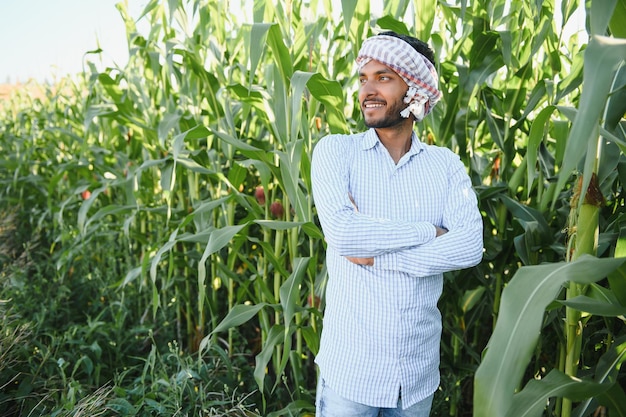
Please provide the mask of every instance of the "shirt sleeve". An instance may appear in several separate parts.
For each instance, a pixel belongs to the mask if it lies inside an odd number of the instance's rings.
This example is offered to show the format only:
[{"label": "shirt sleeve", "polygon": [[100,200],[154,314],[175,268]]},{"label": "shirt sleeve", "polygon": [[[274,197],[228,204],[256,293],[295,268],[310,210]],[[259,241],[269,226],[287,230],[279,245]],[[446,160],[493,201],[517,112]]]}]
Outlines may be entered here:
[{"label": "shirt sleeve", "polygon": [[474,266],[481,261],[483,254],[483,226],[482,217],[478,208],[476,195],[471,185],[471,181],[460,159],[455,155],[456,160],[451,166],[448,182],[449,193],[444,211],[442,227],[446,228],[448,232],[428,242],[398,251],[387,253],[374,258],[374,268],[400,271],[417,276],[427,276]]},{"label": "shirt sleeve", "polygon": [[329,135],[320,140],[313,151],[311,171],[312,189],[317,212],[327,244],[331,246],[342,256],[365,257],[372,257],[421,245],[434,240],[436,233],[435,226],[426,222],[411,222],[372,217],[357,212],[350,199],[349,190],[350,168],[353,152],[359,152],[354,145],[352,136],[340,135]]}]

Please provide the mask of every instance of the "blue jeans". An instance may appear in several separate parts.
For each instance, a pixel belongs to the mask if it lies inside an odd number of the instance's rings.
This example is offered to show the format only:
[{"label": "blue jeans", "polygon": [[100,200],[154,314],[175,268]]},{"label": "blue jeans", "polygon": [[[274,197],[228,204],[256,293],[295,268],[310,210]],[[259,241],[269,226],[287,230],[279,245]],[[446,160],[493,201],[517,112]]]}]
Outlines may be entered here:
[{"label": "blue jeans", "polygon": [[368,406],[351,401],[339,396],[326,385],[324,380],[320,377],[317,385],[316,404],[316,417],[427,417],[429,416],[434,394],[405,410],[402,410],[401,398],[399,400],[396,408],[381,408]]}]

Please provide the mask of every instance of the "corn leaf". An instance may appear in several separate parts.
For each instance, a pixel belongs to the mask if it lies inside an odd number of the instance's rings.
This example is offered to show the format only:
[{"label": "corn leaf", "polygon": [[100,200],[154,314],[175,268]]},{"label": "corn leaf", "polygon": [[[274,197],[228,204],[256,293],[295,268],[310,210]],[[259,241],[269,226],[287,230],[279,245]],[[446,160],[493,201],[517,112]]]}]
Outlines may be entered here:
[{"label": "corn leaf", "polygon": [[503,292],[498,320],[482,362],[475,373],[474,413],[476,417],[504,416],[511,405],[514,393],[521,379],[538,340],[545,309],[553,300],[566,282],[589,283],[600,280],[624,263],[624,258],[613,258],[599,259],[586,254],[574,261],[523,267],[518,270]]},{"label": "corn leaf", "polygon": [[610,383],[603,384],[591,381],[583,380],[569,376],[560,371],[555,369],[550,372],[546,377],[538,380],[531,380],[521,392],[515,396],[511,406],[505,415],[508,417],[538,417],[542,416],[548,399],[555,396],[568,398],[579,401],[605,392],[612,387]]},{"label": "corn leaf", "polygon": [[246,226],[245,224],[243,225],[233,225],[224,227],[213,231],[210,235],[202,256],[198,264],[198,275],[197,279],[198,287],[198,310],[200,315],[202,315],[204,310],[204,300],[206,292],[206,279],[207,275],[206,266],[209,256],[226,246],[237,233]]},{"label": "corn leaf", "polygon": [[285,327],[289,328],[297,307],[300,295],[300,287],[310,259],[311,258],[298,258],[294,259],[293,271],[289,278],[280,286],[280,301],[283,308],[283,318]]},{"label": "corn leaf", "polygon": [[[592,36],[589,45],[585,51],[584,86],[577,115],[574,121],[566,147],[563,163],[557,183],[557,191],[562,190],[571,173],[586,153],[589,142],[598,139],[592,135],[597,127],[609,93],[618,64],[626,58],[626,39],[622,40],[598,36]],[[591,171],[585,171],[582,190],[587,189],[591,176]],[[556,198],[559,193],[554,193]]]},{"label": "corn leaf", "polygon": [[272,357],[275,348],[279,343],[283,341],[285,329],[283,325],[275,324],[271,328],[264,344],[261,352],[255,356],[255,361],[254,378],[261,392],[264,390],[264,386],[265,376],[267,372],[267,367]]},{"label": "corn leaf", "polygon": [[611,32],[614,36],[622,38],[626,38],[626,25],[623,23],[626,22],[626,0],[618,0],[610,20],[609,25]]}]

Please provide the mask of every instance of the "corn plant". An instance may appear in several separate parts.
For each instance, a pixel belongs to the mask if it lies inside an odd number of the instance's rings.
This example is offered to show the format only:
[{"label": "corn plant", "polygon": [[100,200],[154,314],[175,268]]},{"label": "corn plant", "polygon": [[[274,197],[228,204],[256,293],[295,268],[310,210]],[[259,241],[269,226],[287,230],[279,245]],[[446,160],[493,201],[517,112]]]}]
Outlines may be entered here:
[{"label": "corn plant", "polygon": [[[624,84],[623,68],[626,52],[625,41],[607,37],[606,29],[613,14],[622,15],[625,10],[622,3],[614,12],[615,3],[593,2],[590,11],[591,40],[584,53],[583,91],[577,109],[553,104],[542,110],[543,116],[534,122],[539,123],[527,154],[528,184],[532,182],[544,139],[542,130],[549,114],[558,111],[574,121],[558,157],[560,171],[554,182],[548,186],[542,184],[553,205],[573,170],[578,166],[580,177],[572,187],[569,218],[566,225],[568,237],[564,263],[555,263],[520,269],[503,294],[502,304],[507,309],[501,311],[485,357],[476,374],[475,415],[540,416],[551,396],[559,398],[550,405],[551,412],[558,416],[586,415],[600,405],[619,415],[625,412],[626,396],[617,382],[618,369],[626,357],[626,345],[623,333],[608,324],[604,331],[602,355],[594,362],[589,363],[583,354],[583,334],[595,331],[590,325],[593,315],[607,317],[619,317],[624,313],[623,257],[621,215],[607,204],[604,196],[608,195],[613,202],[619,202],[623,198],[615,186],[621,183],[614,170],[623,158],[624,132],[619,126],[621,117],[626,109],[624,102],[608,99],[611,89],[619,96]],[[565,327],[557,360],[550,372],[530,382],[519,393],[515,393],[538,340],[545,309],[555,300],[565,306]],[[581,405],[573,412],[572,401],[579,401]],[[596,284],[607,277],[609,286]],[[578,379],[579,372],[584,370],[587,378]],[[608,253],[609,259],[594,258]],[[602,242],[601,225],[606,228]],[[522,343],[523,335],[533,335]],[[563,286],[568,287],[563,298]]]}]

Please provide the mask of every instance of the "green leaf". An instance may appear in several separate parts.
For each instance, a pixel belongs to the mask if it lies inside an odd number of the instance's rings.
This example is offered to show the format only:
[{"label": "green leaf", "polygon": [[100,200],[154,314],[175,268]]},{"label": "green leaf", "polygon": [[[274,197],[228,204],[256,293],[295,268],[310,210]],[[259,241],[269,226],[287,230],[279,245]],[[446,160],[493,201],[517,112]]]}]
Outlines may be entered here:
[{"label": "green leaf", "polygon": [[[285,407],[277,411],[267,414],[267,417],[274,417],[297,416],[309,416],[315,414],[315,408],[310,401],[304,400],[296,400],[291,402]],[[308,411],[309,413],[304,413],[303,415],[303,411]]]},{"label": "green leaf", "polygon": [[[609,274],[608,277],[609,284],[616,298],[622,306],[626,306],[626,266],[622,266]],[[626,226],[622,226],[620,229],[618,238],[616,243],[614,257],[626,257]]]},{"label": "green leaf", "polygon": [[[604,138],[613,142],[618,145],[622,152],[626,154],[626,140],[623,139],[615,135],[603,127],[599,126],[599,132]],[[563,106],[557,106],[558,110],[570,120],[570,121],[574,121],[579,111],[574,108]]]},{"label": "green leaf", "polygon": [[500,117],[495,117],[490,108],[488,108],[485,113],[487,125],[488,125],[490,134],[494,142],[500,149],[506,153],[505,138],[501,135],[505,132],[503,121]]},{"label": "green leaf", "polygon": [[189,216],[193,216],[213,211],[215,209],[224,205],[230,201],[233,197],[232,193],[226,196],[218,199],[205,201],[196,208],[193,211]]},{"label": "green leaf", "polygon": [[298,138],[301,117],[303,105],[308,104],[308,98],[305,94],[307,83],[313,73],[300,71],[295,71],[291,79],[292,95],[291,93],[292,109],[292,116],[290,132],[291,138]]},{"label": "green leaf", "polygon": [[344,106],[344,93],[340,83],[326,79],[321,75],[317,73],[311,75],[307,82],[307,86],[314,97],[324,105],[326,112],[327,120],[331,133],[348,133],[348,128],[345,116],[343,112]]},{"label": "green leaf", "polygon": [[522,391],[514,396],[511,406],[504,415],[508,417],[541,417],[546,406],[547,400],[552,397],[566,397],[574,401],[579,401],[602,393],[608,390],[612,384],[601,384],[591,381],[583,380],[569,376],[556,369],[549,372],[547,376],[539,380],[531,380]]},{"label": "green leaf", "polygon": [[234,225],[232,226],[228,226],[212,231],[210,235],[202,256],[198,264],[198,276],[197,280],[198,286],[198,310],[200,315],[203,315],[205,301],[206,289],[206,283],[205,283],[207,274],[206,270],[206,266],[209,256],[226,246],[237,233],[247,225]]},{"label": "green leaf", "polygon": [[[132,211],[137,206],[120,206],[112,204],[103,207],[98,210],[95,214],[88,219],[84,225],[84,233],[89,232],[89,226],[105,218],[105,217],[121,213],[127,213]],[[94,226],[98,228],[98,225]]]},{"label": "green leaf", "polygon": [[[585,51],[584,59],[583,90],[580,101],[578,113],[575,119],[566,145],[565,154],[557,185],[557,191],[554,198],[557,198],[574,169],[585,155],[590,142],[597,142],[597,138],[593,134],[596,129],[605,106],[617,66],[626,58],[626,39],[617,39],[598,36],[592,36],[588,46]],[[592,173],[584,171],[582,190],[587,189]],[[580,202],[584,201],[581,195]],[[595,158],[595,154],[590,156]]]},{"label": "green leaf", "polygon": [[273,165],[269,155],[264,150],[251,145],[244,141],[234,137],[226,133],[216,130],[211,130],[211,132],[224,142],[233,146],[244,155],[250,158],[258,161],[264,164],[269,167]]},{"label": "green leaf", "polygon": [[271,26],[269,23],[254,23],[251,28],[248,42],[249,48],[248,47],[249,66],[250,64],[249,73],[249,88],[253,85],[254,76],[262,55],[266,48],[266,41],[268,32]]},{"label": "green leaf", "polygon": [[583,83],[583,71],[585,58],[584,52],[575,55],[569,72],[564,77],[557,87],[557,94],[556,99],[559,100],[566,96],[576,89]]},{"label": "green leaf", "polygon": [[[597,399],[600,403],[609,407],[612,413],[620,411],[620,416],[626,416],[626,397],[623,391],[616,382],[616,377],[622,364],[626,359],[626,336],[622,336],[614,341],[606,353],[602,355],[598,362],[593,376],[593,380],[598,383],[603,383],[607,382],[612,383],[612,387],[604,393],[597,396]],[[586,415],[590,412],[589,408],[592,399],[589,398],[580,405],[576,410],[575,417],[581,417]]]},{"label": "green leaf", "polygon": [[282,184],[289,198],[291,204],[295,210],[297,220],[304,221],[309,221],[311,220],[308,208],[308,201],[300,187],[300,163],[304,145],[302,140],[289,142],[286,146],[286,152],[276,151],[280,159],[280,167],[282,180]]},{"label": "green leaf", "polygon": [[124,398],[112,398],[107,401],[107,407],[109,407],[116,412],[122,415],[127,416],[132,416],[136,415],[138,411],[129,401]]},{"label": "green leaf", "polygon": [[320,339],[320,332],[315,331],[312,327],[308,326],[302,328],[302,334],[305,340],[307,346],[313,355],[317,355],[319,351]]},{"label": "green leaf", "polygon": [[314,239],[318,239],[323,240],[324,236],[322,232],[318,226],[311,222],[307,222],[302,225],[302,227],[303,231],[310,237]]},{"label": "green leaf", "polygon": [[306,257],[307,258],[298,258],[294,259],[293,271],[289,278],[280,286],[280,301],[283,308],[283,319],[285,327],[289,328],[300,299],[300,290],[302,279],[305,274],[310,258]]},{"label": "green leaf", "polygon": [[[534,244],[539,245],[551,241],[551,233],[550,228],[542,213],[537,209],[524,204],[505,195],[500,195],[499,197],[513,216],[515,220],[521,224],[528,236],[526,236],[527,242],[534,242]],[[536,250],[534,247],[529,250]]]},{"label": "green leaf", "polygon": [[435,0],[417,0],[413,2],[415,10],[415,27],[417,31],[416,37],[426,42],[430,39],[436,11],[439,3]]},{"label": "green leaf", "polygon": [[461,301],[461,310],[466,313],[474,307],[480,300],[486,289],[486,287],[482,286],[471,290],[466,290]]},{"label": "green leaf", "polygon": [[610,411],[612,417],[626,417],[626,394],[624,391],[624,389],[617,384],[614,384],[610,389],[598,396],[598,402],[602,405],[606,406]]},{"label": "green leaf", "polygon": [[601,279],[624,263],[624,258],[612,258],[600,259],[584,254],[574,262],[565,262],[522,267],[516,273],[502,293],[501,307],[496,326],[488,344],[488,348],[475,375],[474,417],[504,416],[511,404],[515,390],[518,386],[538,340],[545,310],[560,291],[563,284],[569,281],[580,283],[591,283]]},{"label": "green leaf", "polygon": [[605,0],[601,1],[591,1],[591,9],[589,14],[590,18],[590,29],[591,35],[605,35],[608,26],[614,11],[617,0]]},{"label": "green leaf", "polygon": [[539,147],[544,138],[547,123],[548,123],[552,114],[556,108],[555,106],[548,106],[540,112],[532,123],[528,139],[527,162],[527,172],[528,180],[526,188],[526,194],[528,199],[529,197],[531,188],[536,176],[537,167],[536,166]]},{"label": "green leaf", "polygon": [[626,112],[626,65],[622,65],[619,69],[615,77],[613,85],[613,90],[608,100],[605,122],[605,128],[611,132],[616,132],[619,124]]},{"label": "green leaf", "polygon": [[[267,44],[271,49],[274,55],[274,59],[278,69],[282,77],[283,82],[287,85],[294,71],[292,59],[289,51],[284,42],[284,37],[280,27],[277,23],[270,26],[267,40]],[[259,45],[262,49],[265,45]]]},{"label": "green leaf", "polygon": [[471,91],[475,88],[482,85],[487,77],[504,65],[503,59],[498,47],[499,33],[491,31],[476,32],[475,37],[470,52],[470,84],[467,91]]},{"label": "green leaf", "polygon": [[128,271],[121,285],[121,288],[125,286],[129,283],[133,281],[142,274],[142,268],[141,266],[130,269],[129,271]]},{"label": "green leaf", "polygon": [[358,2],[358,0],[341,0],[343,20],[344,26],[346,33],[349,33],[353,16]]},{"label": "green leaf", "polygon": [[178,234],[178,228],[172,231],[167,242],[158,250],[156,255],[152,258],[150,269],[150,276],[153,283],[156,283],[157,267],[160,262],[163,255],[164,254],[172,249],[176,243],[176,238]]},{"label": "green leaf", "polygon": [[623,23],[626,22],[626,0],[618,0],[612,15],[609,23],[609,27],[611,32],[615,37],[626,38],[626,25]]},{"label": "green leaf", "polygon": [[233,163],[228,172],[228,179],[234,189],[239,189],[244,182],[248,173],[246,168],[245,168],[237,162],[233,162]]},{"label": "green leaf", "polygon": [[282,341],[285,330],[284,326],[276,324],[271,327],[271,328],[263,346],[262,350],[255,358],[254,378],[261,392],[264,392],[264,382],[267,371],[267,366],[271,359],[275,347]]},{"label": "green leaf", "polygon": [[261,303],[252,305],[243,304],[235,305],[228,313],[226,317],[214,328],[210,334],[220,333],[234,327],[240,326],[248,321],[258,314],[258,312],[266,306],[266,303]]},{"label": "green leaf", "polygon": [[392,16],[386,15],[376,20],[376,24],[382,29],[389,30],[393,31],[399,34],[403,34],[410,35],[410,32],[406,25],[403,22],[393,18]]},{"label": "green leaf", "polygon": [[626,315],[626,307],[621,305],[616,302],[610,302],[597,300],[586,296],[581,295],[567,300],[559,300],[560,303],[564,305],[580,311],[589,313],[595,315],[610,317],[616,317],[622,315]]},{"label": "green leaf", "polygon": [[623,337],[617,338],[606,353],[599,360],[595,371],[594,380],[597,382],[603,382],[612,378],[614,382],[616,375],[620,369],[621,365],[626,361],[626,334]]},{"label": "green leaf", "polygon": [[[165,143],[169,136],[170,132],[177,130],[181,117],[181,113],[175,112],[177,113],[168,113],[164,115],[162,120],[159,123],[157,129],[157,134],[159,139],[161,143]],[[184,139],[184,133],[176,135],[173,141],[174,145],[174,153],[176,156],[177,148],[176,144],[177,140]]]},{"label": "green leaf", "polygon": [[[248,237],[249,240],[259,245],[263,250],[263,254],[266,259],[270,262],[273,268],[282,276],[288,276],[289,274],[285,267],[283,259],[275,254],[273,246],[268,242],[264,242],[252,237]],[[265,295],[268,299],[273,301],[274,294],[270,293]]]},{"label": "green leaf", "polygon": [[303,222],[289,222],[285,221],[267,220],[254,220],[254,222],[266,228],[273,230],[287,230],[302,226],[307,223]]},{"label": "green leaf", "polygon": [[243,225],[238,225],[226,226],[222,228],[214,230],[211,234],[208,242],[202,257],[201,262],[206,260],[208,256],[218,251],[227,245],[234,236],[242,229],[246,226],[245,224]]},{"label": "green leaf", "polygon": [[99,194],[106,190],[106,186],[93,190],[87,200],[83,201],[78,211],[78,215],[77,220],[78,227],[82,235],[85,236],[87,231],[86,228],[87,215],[89,210],[97,198]]}]

